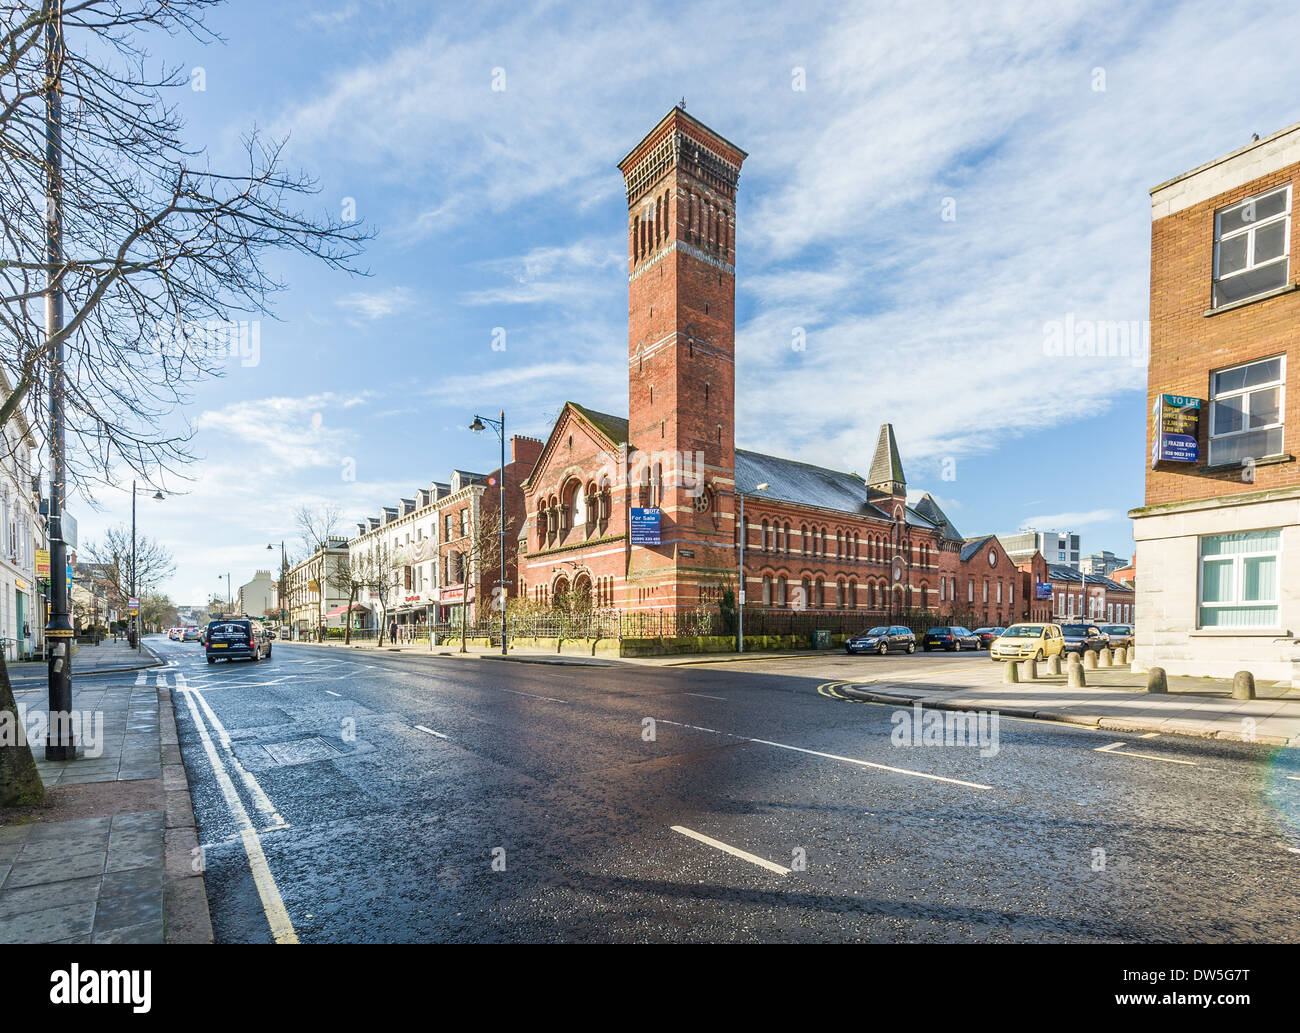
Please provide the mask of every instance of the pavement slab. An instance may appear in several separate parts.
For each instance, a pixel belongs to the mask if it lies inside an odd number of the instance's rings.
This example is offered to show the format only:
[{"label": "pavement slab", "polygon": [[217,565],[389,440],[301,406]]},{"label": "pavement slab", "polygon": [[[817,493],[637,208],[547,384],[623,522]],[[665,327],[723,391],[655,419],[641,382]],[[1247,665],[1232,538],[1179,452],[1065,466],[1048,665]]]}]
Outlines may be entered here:
[{"label": "pavement slab", "polygon": [[[101,732],[84,740],[83,753],[74,761],[48,762],[39,748],[33,751],[48,793],[45,805],[0,815],[0,820],[17,820],[0,826],[0,943],[47,942],[212,942],[203,873],[190,865],[167,866],[167,837],[173,833],[194,842],[194,815],[188,784],[179,758],[170,689],[157,687],[158,674],[142,672],[126,681],[118,674],[74,678],[73,709],[88,717],[84,727]],[[164,732],[171,740],[171,763],[163,770]],[[115,651],[125,663],[137,656],[123,644]],[[168,922],[167,900],[177,903],[176,922]],[[42,705],[30,692],[21,697],[30,708]],[[163,663],[150,653],[150,664]]]}]

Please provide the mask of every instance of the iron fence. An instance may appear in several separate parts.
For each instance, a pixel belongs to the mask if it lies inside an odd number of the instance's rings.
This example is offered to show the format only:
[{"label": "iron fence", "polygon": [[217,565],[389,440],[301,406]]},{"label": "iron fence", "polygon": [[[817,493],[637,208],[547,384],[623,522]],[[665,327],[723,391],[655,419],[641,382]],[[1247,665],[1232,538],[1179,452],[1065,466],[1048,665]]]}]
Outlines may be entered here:
[{"label": "iron fence", "polygon": [[[715,609],[644,611],[625,612],[613,609],[533,612],[506,616],[508,639],[568,639],[667,638],[733,636],[737,633],[737,613]],[[938,613],[926,610],[894,612],[861,609],[801,610],[755,607],[744,608],[744,633],[748,636],[810,636],[818,630],[836,635],[857,633],[879,625],[903,625],[918,634],[938,625],[960,625],[973,628],[984,623],[973,614]],[[457,620],[426,625],[400,625],[397,643],[429,643],[431,630],[437,643],[460,639],[463,625]],[[501,620],[498,613],[467,622],[463,629],[467,637],[488,640],[499,646],[501,639]],[[349,637],[352,642],[374,642],[379,638],[378,628],[353,629]],[[329,629],[329,639],[343,639],[343,629]],[[384,642],[392,638],[385,629]]]}]

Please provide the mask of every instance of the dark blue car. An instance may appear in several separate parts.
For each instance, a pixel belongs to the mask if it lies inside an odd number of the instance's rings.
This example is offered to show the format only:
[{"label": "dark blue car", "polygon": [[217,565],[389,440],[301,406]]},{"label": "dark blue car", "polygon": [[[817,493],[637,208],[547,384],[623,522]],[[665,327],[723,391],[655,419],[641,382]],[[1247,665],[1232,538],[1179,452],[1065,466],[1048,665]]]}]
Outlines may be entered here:
[{"label": "dark blue car", "polygon": [[956,652],[965,649],[978,650],[981,646],[981,639],[964,626],[939,626],[928,629],[922,640],[923,650],[943,649]]}]

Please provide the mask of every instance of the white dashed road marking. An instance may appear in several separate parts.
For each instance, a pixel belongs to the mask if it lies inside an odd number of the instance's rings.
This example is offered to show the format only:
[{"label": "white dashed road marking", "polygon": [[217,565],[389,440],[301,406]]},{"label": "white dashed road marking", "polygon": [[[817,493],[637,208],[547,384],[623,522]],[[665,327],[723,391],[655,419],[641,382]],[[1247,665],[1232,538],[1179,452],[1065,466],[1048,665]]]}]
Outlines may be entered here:
[{"label": "white dashed road marking", "polygon": [[750,853],[717,840],[682,826],[671,826],[672,830],[676,832],[782,876],[789,875],[791,870]]},{"label": "white dashed road marking", "polygon": [[433,736],[443,739],[448,739],[448,736],[443,733],[438,732],[422,725],[414,725],[417,729]]},{"label": "white dashed road marking", "polygon": [[672,721],[665,719],[659,719],[659,723],[732,737],[742,741],[774,747],[869,768],[962,786],[973,789],[990,790],[992,786],[901,768],[876,763],[775,742]]}]

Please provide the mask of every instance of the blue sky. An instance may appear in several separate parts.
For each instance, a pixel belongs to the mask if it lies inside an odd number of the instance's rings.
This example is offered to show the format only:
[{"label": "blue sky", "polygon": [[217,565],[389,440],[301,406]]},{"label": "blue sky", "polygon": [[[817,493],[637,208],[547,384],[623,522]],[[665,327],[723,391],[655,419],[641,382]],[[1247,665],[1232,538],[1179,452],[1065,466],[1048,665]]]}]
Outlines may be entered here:
[{"label": "blue sky", "polygon": [[[866,470],[880,422],[893,421],[912,492],[931,491],[966,536],[1025,526],[1079,531],[1085,550],[1132,551],[1127,510],[1143,501],[1145,368],[1140,354],[1105,358],[1048,355],[1046,329],[1070,321],[1145,321],[1148,315],[1149,187],[1299,119],[1300,69],[1294,58],[1300,11],[1277,3],[1230,16],[1217,4],[829,4],[454,5],[389,2],[271,5],[233,0],[211,19],[225,44],[157,39],[154,53],[202,71],[205,89],[177,94],[191,138],[222,164],[250,126],[289,136],[289,160],[320,177],[320,204],[337,213],[348,200],[379,235],[364,258],[371,276],[353,279],[292,260],[277,269],[292,285],[261,325],[259,361],[200,387],[188,412],[202,459],[165,503],[141,502],[141,528],[174,551],[178,571],[165,587],[178,602],[195,602],[270,565],[267,541],[296,543],[295,505],[336,501],[352,523],[456,468],[491,469],[498,445],[464,430],[474,412],[504,409],[514,431],[542,437],[566,398],[613,412],[626,412],[626,206],[616,162],[684,95],[688,111],[748,151],[738,202],[737,445],[845,469]],[[77,507],[83,541],[129,516],[129,492],[107,489]],[[505,328],[505,351],[492,350],[495,327]]]}]

